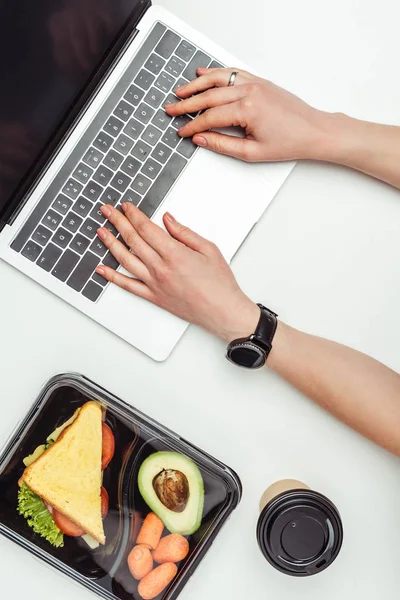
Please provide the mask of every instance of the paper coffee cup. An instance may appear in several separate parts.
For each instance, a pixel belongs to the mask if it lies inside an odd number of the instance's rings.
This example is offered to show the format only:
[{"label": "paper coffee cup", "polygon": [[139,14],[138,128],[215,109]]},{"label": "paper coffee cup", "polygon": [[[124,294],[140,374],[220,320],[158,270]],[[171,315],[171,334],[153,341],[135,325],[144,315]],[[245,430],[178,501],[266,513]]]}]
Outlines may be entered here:
[{"label": "paper coffee cup", "polygon": [[271,485],[264,493],[260,501],[260,514],[257,526],[257,538],[260,549],[267,560],[277,569],[286,574],[294,576],[310,576],[322,571],[332,564],[340,550],[343,538],[343,530],[340,515],[335,505],[327,498],[321,494],[311,489],[305,483],[295,480],[282,480]]}]

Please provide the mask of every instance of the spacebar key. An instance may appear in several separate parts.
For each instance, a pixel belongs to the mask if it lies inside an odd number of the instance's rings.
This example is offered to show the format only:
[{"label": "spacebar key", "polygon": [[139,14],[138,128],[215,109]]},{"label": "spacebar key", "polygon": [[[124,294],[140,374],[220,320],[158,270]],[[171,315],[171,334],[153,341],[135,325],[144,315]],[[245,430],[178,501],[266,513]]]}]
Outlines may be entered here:
[{"label": "spacebar key", "polygon": [[154,183],[149,190],[143,200],[139,205],[139,209],[150,218],[154,213],[161,203],[174,183],[177,179],[179,175],[187,164],[187,160],[177,154],[173,154],[166,164]]}]

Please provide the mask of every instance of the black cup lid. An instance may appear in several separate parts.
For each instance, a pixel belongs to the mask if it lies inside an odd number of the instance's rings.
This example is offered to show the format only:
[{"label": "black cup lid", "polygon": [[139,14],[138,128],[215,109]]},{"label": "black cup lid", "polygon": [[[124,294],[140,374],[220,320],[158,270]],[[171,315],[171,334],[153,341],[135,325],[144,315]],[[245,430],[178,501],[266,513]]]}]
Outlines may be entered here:
[{"label": "black cup lid", "polygon": [[269,502],[260,515],[257,527],[257,537],[260,548],[267,560],[277,569],[287,574],[297,576],[306,576],[315,574],[327,568],[336,558],[342,545],[343,533],[341,520],[338,510],[330,500],[317,492],[310,490],[290,490],[279,495]]}]

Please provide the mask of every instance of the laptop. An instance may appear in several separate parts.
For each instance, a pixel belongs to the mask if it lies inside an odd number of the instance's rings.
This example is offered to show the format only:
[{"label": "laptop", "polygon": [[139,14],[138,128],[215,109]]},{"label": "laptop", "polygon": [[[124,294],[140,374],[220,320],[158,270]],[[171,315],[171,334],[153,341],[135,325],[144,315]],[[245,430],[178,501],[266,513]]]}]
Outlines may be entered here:
[{"label": "laptop", "polygon": [[[165,104],[176,100],[174,89],[195,77],[197,67],[243,66],[241,62],[170,13],[146,0],[0,0],[0,85],[0,257],[66,302],[157,361],[166,359],[187,327],[187,323],[107,282],[95,273],[96,266],[102,263],[118,269],[118,264],[96,236],[96,229],[103,225],[113,230],[113,226],[104,220],[99,209],[103,203],[133,202],[160,226],[166,209],[182,222],[218,245],[226,259],[230,261],[289,173],[293,165],[250,165],[197,148],[190,140],[181,140],[176,131],[187,117],[171,120],[162,108]],[[60,319],[65,309],[60,303]]]}]

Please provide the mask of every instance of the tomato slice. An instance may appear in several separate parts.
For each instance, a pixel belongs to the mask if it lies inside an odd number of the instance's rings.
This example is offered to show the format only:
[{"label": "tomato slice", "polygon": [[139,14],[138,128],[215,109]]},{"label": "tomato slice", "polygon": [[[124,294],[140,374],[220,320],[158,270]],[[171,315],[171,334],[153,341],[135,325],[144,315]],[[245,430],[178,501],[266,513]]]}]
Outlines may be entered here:
[{"label": "tomato slice", "polygon": [[85,534],[85,531],[79,526],[74,523],[67,517],[58,511],[53,508],[53,517],[56,524],[59,529],[66,535],[73,537],[79,537]]},{"label": "tomato slice", "polygon": [[101,507],[102,519],[104,520],[106,517],[108,513],[109,507],[109,496],[107,490],[103,487],[101,487]]},{"label": "tomato slice", "polygon": [[115,439],[112,431],[109,426],[105,422],[102,425],[102,471],[106,468],[112,459],[114,455],[115,449]]}]

